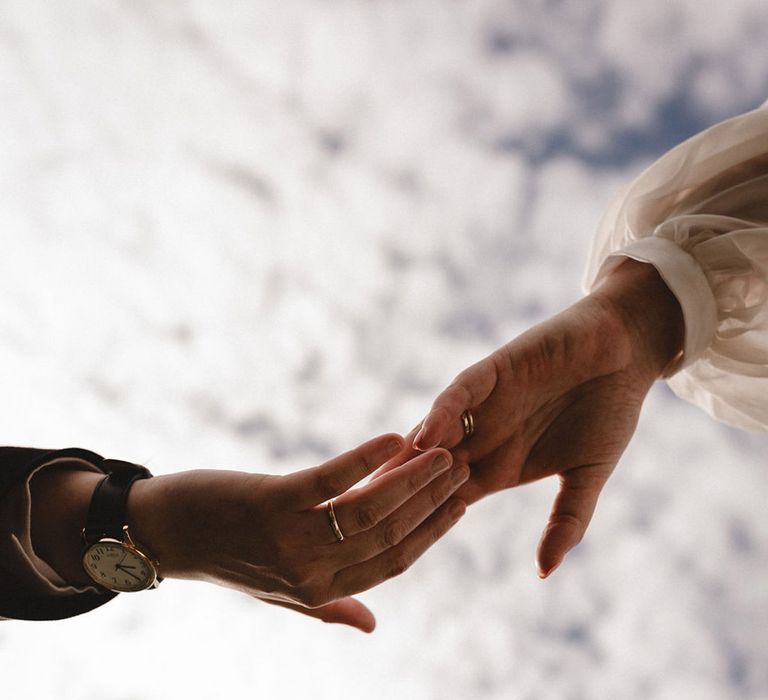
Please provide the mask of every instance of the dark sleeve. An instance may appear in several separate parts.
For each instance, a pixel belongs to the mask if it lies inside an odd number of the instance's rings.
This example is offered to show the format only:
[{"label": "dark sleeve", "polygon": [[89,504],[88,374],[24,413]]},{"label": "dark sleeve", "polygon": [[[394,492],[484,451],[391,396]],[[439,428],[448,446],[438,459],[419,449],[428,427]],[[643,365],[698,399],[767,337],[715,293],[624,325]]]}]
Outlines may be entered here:
[{"label": "dark sleeve", "polygon": [[[89,611],[109,601],[118,594],[108,591],[101,593],[85,592],[70,596],[44,597],[35,596],[14,583],[14,578],[6,567],[9,563],[0,561],[0,617],[29,620],[50,620],[67,618]],[[73,448],[58,450],[12,447],[0,447],[0,505],[11,489],[26,479],[39,466],[55,459],[70,457],[88,462],[99,468],[103,458],[99,455],[83,449]]]}]

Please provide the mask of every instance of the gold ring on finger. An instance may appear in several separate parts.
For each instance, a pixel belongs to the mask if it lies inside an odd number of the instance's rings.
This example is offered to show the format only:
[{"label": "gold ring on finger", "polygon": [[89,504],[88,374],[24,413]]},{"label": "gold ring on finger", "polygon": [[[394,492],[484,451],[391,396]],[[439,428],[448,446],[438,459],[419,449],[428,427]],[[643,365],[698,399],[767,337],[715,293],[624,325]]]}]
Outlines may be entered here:
[{"label": "gold ring on finger", "polygon": [[336,515],[334,507],[334,500],[332,499],[327,502],[326,507],[331,528],[338,542],[344,541],[344,536],[340,528]]},{"label": "gold ring on finger", "polygon": [[468,409],[461,414],[461,418],[463,433],[463,439],[466,440],[470,438],[473,435],[475,428],[474,418],[472,412]]}]

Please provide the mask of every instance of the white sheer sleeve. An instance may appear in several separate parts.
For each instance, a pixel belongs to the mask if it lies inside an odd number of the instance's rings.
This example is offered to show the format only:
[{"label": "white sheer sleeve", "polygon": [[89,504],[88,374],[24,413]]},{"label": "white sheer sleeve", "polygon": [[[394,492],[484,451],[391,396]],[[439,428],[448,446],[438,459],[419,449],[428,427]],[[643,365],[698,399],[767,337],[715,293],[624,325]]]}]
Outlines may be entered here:
[{"label": "white sheer sleeve", "polygon": [[685,322],[684,356],[668,371],[668,382],[674,393],[706,410],[712,416],[730,425],[753,430],[768,430],[768,102],[762,108],[715,125],[674,148],[648,168],[614,200],[600,222],[590,254],[583,287],[588,291],[625,256],[653,264],[681,304]]}]

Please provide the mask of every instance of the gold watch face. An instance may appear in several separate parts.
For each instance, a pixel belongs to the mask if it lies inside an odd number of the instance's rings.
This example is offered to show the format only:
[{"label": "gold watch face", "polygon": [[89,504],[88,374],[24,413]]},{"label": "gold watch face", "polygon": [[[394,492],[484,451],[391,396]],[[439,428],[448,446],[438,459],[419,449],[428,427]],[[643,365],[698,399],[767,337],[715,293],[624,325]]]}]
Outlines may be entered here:
[{"label": "gold watch face", "polygon": [[157,573],[153,564],[144,554],[117,540],[105,538],[87,548],[82,559],[84,568],[94,581],[111,590],[119,592],[133,592],[145,590],[151,587],[156,583]]}]

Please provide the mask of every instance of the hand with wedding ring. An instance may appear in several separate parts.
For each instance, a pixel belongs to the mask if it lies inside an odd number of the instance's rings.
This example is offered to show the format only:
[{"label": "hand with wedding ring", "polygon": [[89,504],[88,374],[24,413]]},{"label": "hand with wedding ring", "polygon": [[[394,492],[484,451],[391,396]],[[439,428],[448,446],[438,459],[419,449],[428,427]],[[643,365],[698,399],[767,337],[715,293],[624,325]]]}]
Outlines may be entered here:
[{"label": "hand with wedding ring", "polygon": [[406,438],[409,448],[379,472],[383,473],[422,450],[441,446],[452,450],[456,460],[470,463],[472,477],[456,494],[469,504],[493,492],[558,474],[561,486],[538,547],[537,560],[540,577],[545,578],[561,563],[567,552],[581,540],[593,514],[599,494],[633,434],[646,393],[682,347],[683,322],[678,303],[651,266],[628,259],[591,294],[554,317],[533,328],[459,374],[436,399],[426,417]]},{"label": "hand with wedding ring", "polygon": [[178,473],[137,482],[130,493],[128,514],[133,536],[158,558],[162,576],[210,581],[329,622],[338,622],[371,632],[376,623],[370,611],[351,596],[402,573],[462,516],[466,504],[452,495],[470,476],[467,464],[453,458],[447,449],[434,449],[421,453],[374,481],[356,489],[349,490],[403,449],[403,438],[390,433],[371,440],[321,465],[281,477],[232,471],[197,470]]}]

